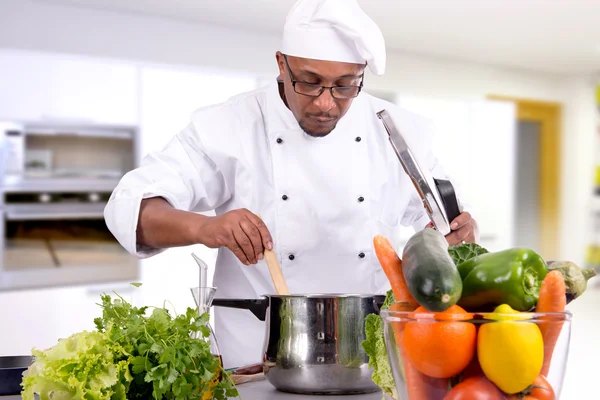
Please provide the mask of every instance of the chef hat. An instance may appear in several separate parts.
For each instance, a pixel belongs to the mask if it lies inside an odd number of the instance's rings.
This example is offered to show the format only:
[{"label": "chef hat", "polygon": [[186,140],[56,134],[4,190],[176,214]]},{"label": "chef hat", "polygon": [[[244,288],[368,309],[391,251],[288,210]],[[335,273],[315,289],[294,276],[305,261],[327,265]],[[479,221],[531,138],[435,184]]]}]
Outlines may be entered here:
[{"label": "chef hat", "polygon": [[386,60],[385,42],[381,31],[371,18],[362,10],[356,0],[297,0],[286,19],[283,34],[282,53],[290,55],[305,58],[332,61],[364,64],[366,62],[375,75],[384,75]]}]

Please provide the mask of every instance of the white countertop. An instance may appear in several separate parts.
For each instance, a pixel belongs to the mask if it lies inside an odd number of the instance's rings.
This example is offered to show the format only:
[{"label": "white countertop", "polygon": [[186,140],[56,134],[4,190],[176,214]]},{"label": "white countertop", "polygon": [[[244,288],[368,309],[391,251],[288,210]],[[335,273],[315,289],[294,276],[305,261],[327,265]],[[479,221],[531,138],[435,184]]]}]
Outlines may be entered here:
[{"label": "white countertop", "polygon": [[348,395],[329,395],[325,396],[309,395],[305,395],[286,393],[278,391],[266,380],[261,381],[245,383],[238,386],[241,400],[278,400],[282,399],[297,400],[336,399],[359,400],[382,400],[383,396],[381,392],[377,392],[368,394]]},{"label": "white countertop", "polygon": [[[333,400],[338,399],[355,400],[382,400],[383,396],[381,392],[377,392],[369,394],[349,395],[329,395],[325,396],[307,395],[291,394],[278,391],[266,380],[251,382],[238,385],[239,397],[240,400],[279,400],[283,399],[296,400],[313,400],[322,399]],[[0,400],[21,400],[21,396],[15,395],[17,396],[0,396]]]}]

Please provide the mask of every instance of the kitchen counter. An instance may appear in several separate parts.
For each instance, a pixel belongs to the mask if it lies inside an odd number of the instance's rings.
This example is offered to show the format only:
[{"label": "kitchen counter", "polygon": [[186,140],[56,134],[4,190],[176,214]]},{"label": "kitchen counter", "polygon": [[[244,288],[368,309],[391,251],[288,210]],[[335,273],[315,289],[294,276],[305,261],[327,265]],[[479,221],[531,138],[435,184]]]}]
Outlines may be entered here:
[{"label": "kitchen counter", "polygon": [[[369,394],[349,395],[329,395],[325,396],[307,395],[291,394],[278,391],[268,382],[265,380],[260,381],[251,382],[238,385],[238,392],[239,390],[241,400],[283,400],[287,399],[292,400],[315,400],[322,399],[333,400],[338,399],[355,400],[380,400],[384,397],[381,392],[377,392]],[[21,400],[21,396],[0,396],[0,400]]]},{"label": "kitchen counter", "polygon": [[277,391],[268,381],[264,380],[262,381],[245,383],[238,386],[241,400],[281,400],[285,399],[294,400],[338,399],[357,400],[380,400],[384,397],[380,391],[374,393],[353,395],[329,395],[325,396],[292,394]]}]

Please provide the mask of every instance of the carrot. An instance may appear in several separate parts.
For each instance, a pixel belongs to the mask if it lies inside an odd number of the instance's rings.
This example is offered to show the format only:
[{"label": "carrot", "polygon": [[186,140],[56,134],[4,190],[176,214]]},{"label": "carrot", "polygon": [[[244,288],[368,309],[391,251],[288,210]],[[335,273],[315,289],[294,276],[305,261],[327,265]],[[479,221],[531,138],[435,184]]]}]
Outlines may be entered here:
[{"label": "carrot", "polygon": [[[566,287],[563,276],[559,270],[553,270],[548,273],[544,279],[540,288],[539,296],[535,312],[542,313],[564,312],[566,307]],[[556,320],[557,316],[543,316],[539,318],[545,322],[539,322],[539,327],[542,334],[544,345],[544,359],[541,374],[547,376],[549,371],[553,352],[560,334],[562,328],[563,322]],[[547,321],[554,318],[553,322]]]},{"label": "carrot", "polygon": [[[407,322],[392,322],[392,326],[394,331],[395,340],[399,350],[402,365],[404,370],[408,399],[413,400],[433,400],[442,399],[448,390],[449,379],[439,379],[430,377],[418,371],[410,361],[406,353],[403,342],[404,327]],[[395,303],[390,306],[390,310],[395,311],[408,311],[405,304]]]},{"label": "carrot", "polygon": [[402,262],[398,255],[387,238],[381,235],[376,235],[373,240],[374,248],[377,257],[390,283],[396,302],[406,302],[416,308],[419,304],[410,293],[403,274],[402,267]]}]

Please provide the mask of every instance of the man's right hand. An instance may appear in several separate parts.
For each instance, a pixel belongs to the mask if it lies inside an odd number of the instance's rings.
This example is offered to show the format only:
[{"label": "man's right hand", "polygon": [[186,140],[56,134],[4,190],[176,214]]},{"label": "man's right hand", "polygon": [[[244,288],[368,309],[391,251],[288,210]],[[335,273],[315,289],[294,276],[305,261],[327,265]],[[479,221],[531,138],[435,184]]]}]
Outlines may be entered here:
[{"label": "man's right hand", "polygon": [[213,217],[207,217],[198,229],[199,242],[210,248],[226,247],[234,253],[243,264],[247,265],[254,264],[263,259],[264,249],[273,250],[273,241],[270,233],[263,221],[253,213],[246,209],[238,209]]}]

